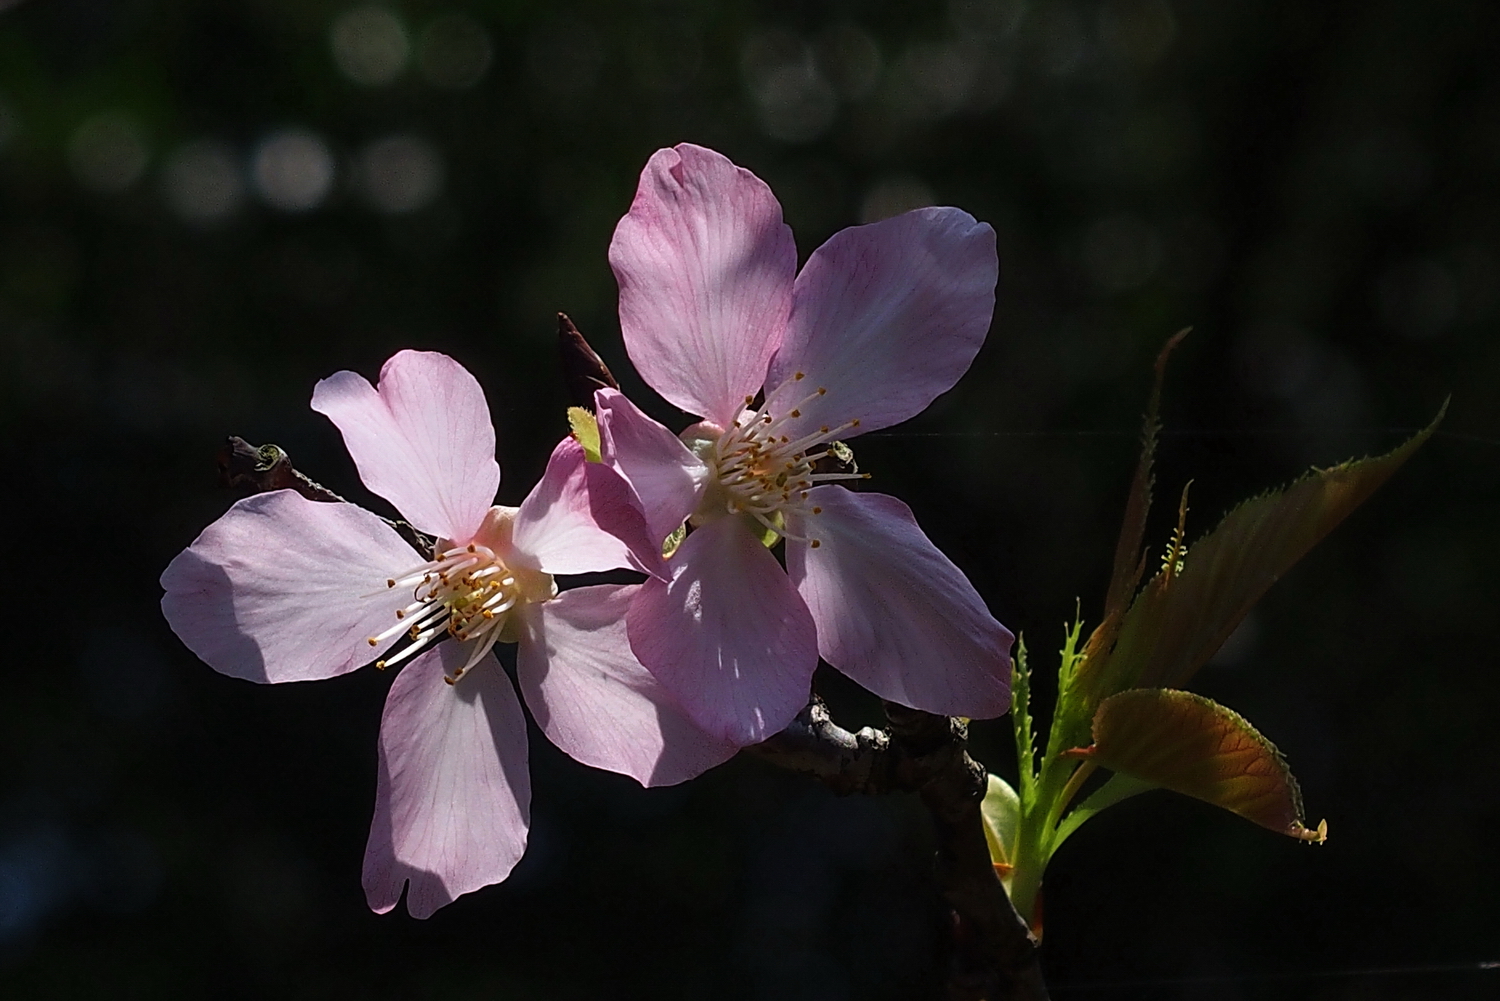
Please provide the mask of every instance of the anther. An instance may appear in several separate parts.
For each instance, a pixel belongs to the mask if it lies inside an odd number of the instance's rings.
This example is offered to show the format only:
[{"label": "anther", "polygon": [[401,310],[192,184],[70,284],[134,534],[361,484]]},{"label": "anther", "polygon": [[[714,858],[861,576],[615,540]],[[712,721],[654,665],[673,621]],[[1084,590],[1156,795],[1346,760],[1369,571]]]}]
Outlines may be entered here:
[{"label": "anther", "polygon": [[398,619],[403,619],[406,613],[405,610],[399,609],[394,613]]},{"label": "anther", "polygon": [[451,686],[455,684],[455,680],[445,675],[444,675],[443,679],[445,683]]},{"label": "anther", "polygon": [[794,376],[794,380],[799,381],[805,378],[805,373],[798,371]]},{"label": "anther", "polygon": [[375,647],[379,645],[377,638],[373,637],[366,639],[370,646]]},{"label": "anther", "polygon": [[818,549],[821,545],[820,540],[814,539],[810,541],[810,548]]},{"label": "anther", "polygon": [[817,395],[821,396],[826,395],[827,391],[826,387],[820,387],[817,391]]},{"label": "anther", "polygon": [[393,588],[396,584],[396,580],[387,578],[387,588]]},{"label": "anther", "polygon": [[[817,514],[821,514],[823,509],[819,506],[815,506],[812,508],[812,512],[815,516]],[[806,497],[805,493],[803,496]]]},{"label": "anther", "polygon": [[790,413],[791,418],[798,418],[802,415],[800,409],[793,409]]}]

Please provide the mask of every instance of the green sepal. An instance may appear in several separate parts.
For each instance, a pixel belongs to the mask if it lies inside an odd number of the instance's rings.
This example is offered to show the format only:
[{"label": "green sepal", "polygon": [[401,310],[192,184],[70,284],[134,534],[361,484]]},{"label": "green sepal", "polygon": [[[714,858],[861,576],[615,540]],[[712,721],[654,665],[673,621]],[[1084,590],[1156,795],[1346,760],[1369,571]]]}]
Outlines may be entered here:
[{"label": "green sepal", "polygon": [[568,407],[567,414],[572,436],[583,448],[587,462],[602,463],[601,444],[597,421],[594,415],[582,407]]},{"label": "green sepal", "polygon": [[685,522],[668,535],[662,545],[662,559],[670,558],[686,537],[687,533],[687,523]]}]

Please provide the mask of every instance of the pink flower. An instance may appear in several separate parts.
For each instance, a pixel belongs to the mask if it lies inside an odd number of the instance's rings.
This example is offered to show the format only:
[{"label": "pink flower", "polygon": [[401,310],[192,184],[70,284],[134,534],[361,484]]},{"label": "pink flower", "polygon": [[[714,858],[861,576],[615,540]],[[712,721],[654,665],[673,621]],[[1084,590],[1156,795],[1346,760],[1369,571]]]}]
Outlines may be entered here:
[{"label": "pink flower", "polygon": [[491,507],[500,480],[488,407],[476,379],[445,354],[402,351],[384,365],[377,389],[356,373],[343,371],[317,384],[311,405],[336,423],[367,487],[395,505],[415,528],[440,539],[434,559],[424,562],[383,519],[349,503],[315,503],[287,490],[241,499],[170,564],[162,576],[164,615],[183,642],[213,668],[232,677],[275,683],[337,677],[381,656],[380,668],[409,661],[390,687],[381,723],[376,809],[365,857],[363,881],[370,907],[381,914],[393,908],[409,880],[408,911],[419,919],[472,890],[504,879],[523,853],[530,816],[525,721],[513,687],[491,650],[496,642],[518,642],[517,679],[539,727],[563,750],[586,764],[625,773],[648,785],[679,783],[728,758],[734,749],[701,733],[630,654],[623,621],[635,588],[604,584],[558,593],[552,576],[634,566],[624,542],[644,531],[628,490],[608,468],[585,461],[581,446],[567,438],[555,449],[542,480],[518,508]]},{"label": "pink flower", "polygon": [[[814,471],[832,443],[908,420],[956,382],[981,347],[992,317],[998,268],[993,230],[956,208],[927,208],[878,223],[842,230],[812,254],[799,275],[791,233],[767,184],[714,151],[687,144],[656,152],[643,171],[636,199],[614,233],[609,256],[620,287],[620,318],[627,351],[645,381],[673,404],[704,419],[675,436],[615,391],[601,390],[596,397],[605,459],[634,486],[655,541],[687,522],[693,527],[660,574],[642,586],[630,609],[627,628],[634,653],[707,732],[740,746],[762,740],[785,726],[808,699],[810,679],[819,656],[878,695],[909,706],[943,714],[990,718],[1008,710],[1011,633],[994,619],[964,574],[930,543],[900,500],[834,485],[852,475]],[[785,539],[786,573],[760,539],[766,531]]]}]

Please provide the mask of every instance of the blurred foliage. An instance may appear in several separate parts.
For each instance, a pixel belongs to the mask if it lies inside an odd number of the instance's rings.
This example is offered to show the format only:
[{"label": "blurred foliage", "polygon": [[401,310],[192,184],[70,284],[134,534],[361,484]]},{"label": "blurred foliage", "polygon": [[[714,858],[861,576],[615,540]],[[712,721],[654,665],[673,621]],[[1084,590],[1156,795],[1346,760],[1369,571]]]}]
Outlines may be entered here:
[{"label": "blurred foliage", "polygon": [[[1493,959],[1497,894],[1495,756],[1476,754],[1492,704],[1500,394],[1500,9],[1485,0],[1305,4],[1287,0],[1078,0],[575,2],[420,0],[374,8],[316,0],[30,0],[0,3],[0,440],[5,469],[6,691],[0,699],[0,991],[15,997],[239,996],[892,998],[919,995],[941,968],[925,828],[910,802],[840,800],[752,761],[736,761],[683,788],[648,791],[570,763],[534,734],[535,824],[530,854],[507,883],[464,899],[425,924],[366,912],[358,880],[385,679],[372,671],[316,686],[261,689],[215,675],[175,642],[156,610],[156,574],[231,498],[212,487],[213,453],[226,434],[283,444],[304,470],[349,497],[367,500],[331,426],[305,408],[314,381],[342,367],[370,374],[400,346],[447,350],[479,375],[496,415],[506,503],[522,497],[567,425],[553,342],[555,311],[568,310],[631,392],[666,417],[629,368],[618,338],[606,245],[651,151],[685,139],[718,148],[774,186],[805,255],[838,228],[931,201],[960,205],[998,229],[1003,277],[992,339],[960,387],[911,424],[860,440],[860,465],[908,503],[1008,624],[1038,638],[1103,595],[1151,359],[1169,332],[1193,324],[1166,395],[1158,484],[1171,497],[1189,477],[1204,527],[1237,499],[1306,467],[1394,446],[1452,392],[1449,421],[1409,469],[1273,591],[1198,680],[1203,692],[1242,711],[1287,754],[1339,843],[1316,853],[1190,803],[1143,796],[1061,851],[1047,875],[1048,963],[1058,984]],[[1492,975],[1230,981],[1214,997],[1490,997]],[[872,702],[832,675],[821,683],[845,726],[876,721]],[[1006,722],[976,725],[976,750],[993,770],[1014,775]]]}]

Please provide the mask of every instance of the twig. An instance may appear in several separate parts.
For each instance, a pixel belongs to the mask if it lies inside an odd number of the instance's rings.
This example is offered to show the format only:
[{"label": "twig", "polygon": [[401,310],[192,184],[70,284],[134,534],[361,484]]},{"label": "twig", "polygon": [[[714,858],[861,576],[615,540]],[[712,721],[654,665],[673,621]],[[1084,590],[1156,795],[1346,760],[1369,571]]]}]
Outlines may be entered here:
[{"label": "twig", "polygon": [[[345,499],[317,483],[295,468],[285,450],[274,444],[255,446],[237,436],[230,436],[216,458],[221,482],[225,487],[248,488],[251,494],[289,488],[312,502],[345,503]],[[406,521],[383,518],[404,540],[425,557],[432,557],[437,539],[417,530]]]}]

